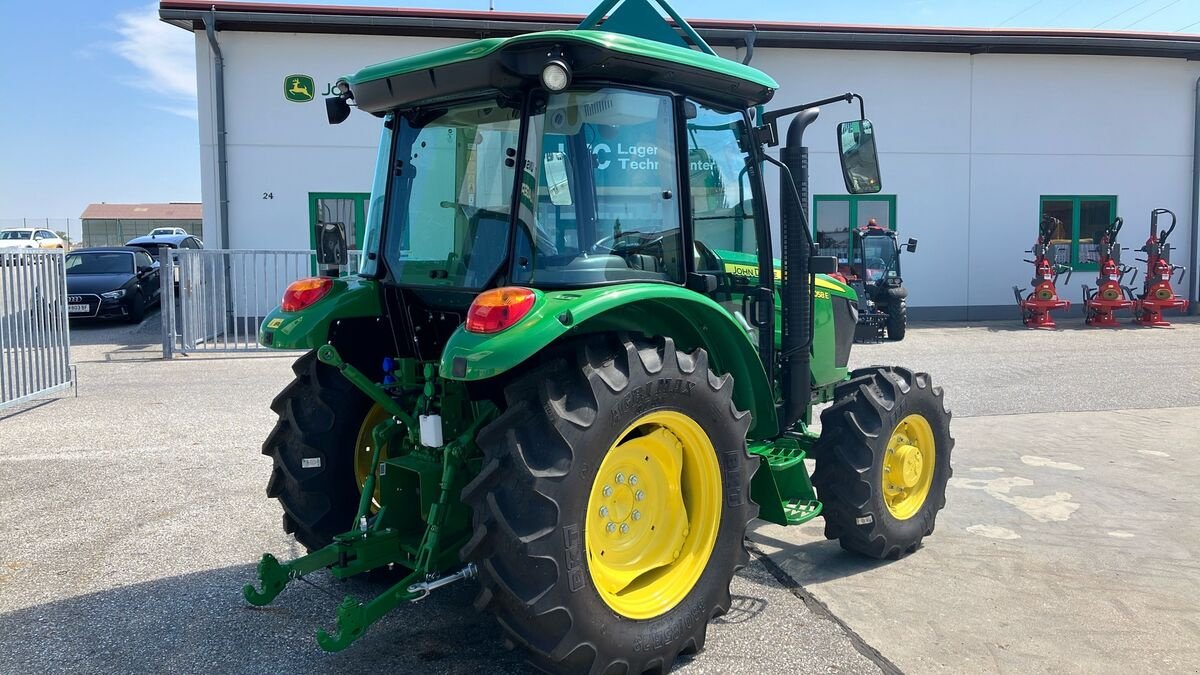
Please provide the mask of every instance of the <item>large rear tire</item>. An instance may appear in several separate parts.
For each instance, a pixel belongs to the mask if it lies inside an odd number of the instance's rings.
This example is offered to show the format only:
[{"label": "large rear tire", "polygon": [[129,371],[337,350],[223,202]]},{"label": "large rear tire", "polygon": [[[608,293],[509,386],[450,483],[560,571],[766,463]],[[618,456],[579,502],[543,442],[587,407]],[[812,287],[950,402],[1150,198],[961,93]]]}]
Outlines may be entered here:
[{"label": "large rear tire", "polygon": [[706,351],[678,352],[670,338],[648,341],[598,335],[545,361],[505,388],[506,410],[477,437],[485,456],[482,471],[463,491],[463,500],[473,508],[474,535],[462,550],[463,558],[479,565],[482,588],[475,605],[494,614],[513,642],[526,648],[533,665],[555,673],[667,672],[679,654],[702,649],[709,620],[729,610],[731,577],[748,559],[743,540],[748,521],[758,513],[749,496],[749,483],[758,461],[747,454],[745,438],[751,416],[733,408],[733,379],[710,372]]},{"label": "large rear tire", "polygon": [[835,403],[821,413],[822,433],[813,450],[818,462],[811,481],[824,505],[825,537],[838,540],[843,548],[875,558],[899,558],[916,550],[924,537],[933,533],[936,515],[944,507],[946,483],[952,474],[950,459],[955,440],[949,434],[950,412],[944,407],[942,390],[932,385],[929,375],[897,367],[872,367],[854,371],[848,380],[835,389]]},{"label": "large rear tire", "polygon": [[262,453],[272,457],[274,465],[267,489],[267,496],[278,499],[283,508],[283,529],[311,551],[329,544],[333,536],[350,530],[359,500],[359,485],[355,477],[353,444],[371,407],[369,399],[336,370],[318,361],[314,350],[298,358],[292,369],[297,377],[272,401],[271,407],[278,415],[278,421],[263,445]]}]

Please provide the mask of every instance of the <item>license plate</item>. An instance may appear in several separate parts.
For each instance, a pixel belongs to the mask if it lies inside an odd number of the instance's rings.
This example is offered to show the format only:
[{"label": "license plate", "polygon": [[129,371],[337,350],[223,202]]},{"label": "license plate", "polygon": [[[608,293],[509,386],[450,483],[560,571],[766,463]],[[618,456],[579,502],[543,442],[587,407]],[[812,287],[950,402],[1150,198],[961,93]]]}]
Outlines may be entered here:
[{"label": "license plate", "polygon": [[70,313],[90,313],[90,306],[87,304],[69,304],[68,309]]}]

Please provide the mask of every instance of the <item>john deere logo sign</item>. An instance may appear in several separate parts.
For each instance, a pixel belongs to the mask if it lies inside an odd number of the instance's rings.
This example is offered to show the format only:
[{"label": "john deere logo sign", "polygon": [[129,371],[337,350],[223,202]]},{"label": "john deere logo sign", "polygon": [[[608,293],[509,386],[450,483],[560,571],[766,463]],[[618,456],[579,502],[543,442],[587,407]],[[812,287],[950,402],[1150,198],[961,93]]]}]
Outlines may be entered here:
[{"label": "john deere logo sign", "polygon": [[285,76],[284,85],[284,95],[287,100],[294,102],[308,102],[313,100],[315,95],[315,85],[314,80],[310,76],[298,74]]}]

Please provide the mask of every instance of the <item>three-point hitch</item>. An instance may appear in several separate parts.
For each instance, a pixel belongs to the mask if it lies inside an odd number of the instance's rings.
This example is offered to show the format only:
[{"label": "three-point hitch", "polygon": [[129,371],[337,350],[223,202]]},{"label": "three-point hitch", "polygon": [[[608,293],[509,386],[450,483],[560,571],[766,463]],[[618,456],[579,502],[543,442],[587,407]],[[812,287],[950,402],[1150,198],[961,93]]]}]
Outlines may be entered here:
[{"label": "three-point hitch", "polygon": [[[1189,301],[1176,295],[1171,284],[1171,278],[1176,270],[1180,271],[1178,283],[1182,283],[1185,270],[1183,266],[1171,264],[1168,259],[1170,246],[1166,242],[1176,225],[1176,216],[1171,210],[1161,208],[1152,210],[1151,217],[1150,235],[1142,250],[1147,254],[1147,258],[1138,260],[1146,263],[1147,267],[1142,293],[1134,303],[1134,323],[1146,327],[1171,327],[1170,323],[1164,319],[1162,314],[1164,310],[1171,309],[1186,311]],[[1170,215],[1172,224],[1160,234],[1158,230],[1157,221],[1160,214]]]}]

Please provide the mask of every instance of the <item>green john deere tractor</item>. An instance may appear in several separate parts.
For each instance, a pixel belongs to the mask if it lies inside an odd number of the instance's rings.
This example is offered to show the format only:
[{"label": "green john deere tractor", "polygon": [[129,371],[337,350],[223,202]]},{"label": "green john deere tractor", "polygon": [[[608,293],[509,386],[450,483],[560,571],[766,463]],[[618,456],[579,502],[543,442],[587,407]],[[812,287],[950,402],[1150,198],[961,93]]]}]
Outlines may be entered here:
[{"label": "green john deere tractor", "polygon": [[[876,559],[911,554],[931,531],[943,504],[953,442],[941,390],[928,375],[889,365],[848,371],[856,320],[856,293],[828,276],[835,259],[817,257],[794,176],[804,173],[800,139],[816,105],[858,100],[860,118],[838,126],[846,188],[854,193],[880,190],[872,124],[861,116],[862,100],[853,94],[763,113],[778,85],[760,70],[721,58],[664,2],[660,7],[674,20],[675,29],[646,0],[607,0],[575,29],[487,39],[365,68],[337,83],[341,95],[326,101],[331,123],[350,114],[350,105],[380,118],[383,126],[360,269],[357,276],[304,279],[289,286],[281,305],[262,322],[259,339],[265,347],[310,350],[294,364],[296,379],[271,403],[280,419],[263,446],[275,465],[267,490],[284,508],[283,527],[310,551],[294,561],[263,555],[248,602],[263,606],[277,596],[288,582],[324,568],[339,579],[386,567],[407,576],[367,602],[347,597],[336,610],[336,630],[316,633],[324,650],[343,650],[392,608],[466,578],[479,580],[477,607],[491,613],[536,667],[559,672],[665,672],[679,655],[703,648],[707,623],[730,608],[729,581],[748,559],[743,537],[755,517],[785,526],[824,516],[826,537]],[[774,259],[762,167],[765,161],[780,167],[782,197],[780,262]],[[780,162],[764,148],[778,144],[780,118],[795,114]],[[814,406],[828,402],[818,435],[811,428]],[[816,459],[811,482],[805,459]]]}]

